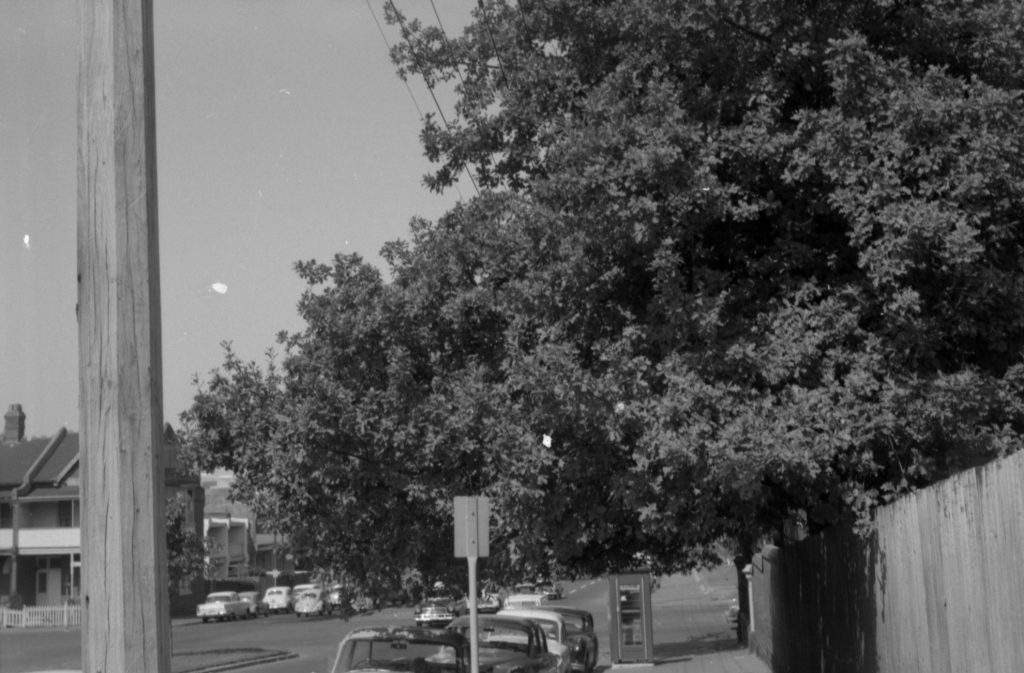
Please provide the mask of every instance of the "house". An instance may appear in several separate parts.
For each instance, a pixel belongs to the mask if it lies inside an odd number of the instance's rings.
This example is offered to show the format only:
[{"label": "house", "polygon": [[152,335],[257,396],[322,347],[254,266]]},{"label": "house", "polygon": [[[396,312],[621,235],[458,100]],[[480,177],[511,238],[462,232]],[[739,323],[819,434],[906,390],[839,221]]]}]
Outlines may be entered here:
[{"label": "house", "polygon": [[235,476],[229,471],[221,470],[201,475],[201,481],[205,494],[205,508],[202,528],[210,546],[210,555],[208,561],[210,579],[214,580],[257,579],[279,573],[293,573],[294,569],[291,554],[287,553],[287,538],[269,529],[248,505],[231,500],[231,488]]},{"label": "house", "polygon": [[[61,429],[51,437],[25,438],[26,416],[20,404],[11,404],[4,417],[3,435],[0,439],[0,604],[6,603],[12,594],[18,594],[26,605],[53,605],[76,601],[81,594],[81,514],[79,472],[80,447],[78,434]],[[203,521],[204,493],[197,476],[186,473],[178,462],[177,442],[172,430],[166,426],[162,454],[166,494],[183,493],[189,503],[190,519],[198,530]],[[198,584],[178,588],[181,600],[194,603],[204,589],[201,579]]]}]

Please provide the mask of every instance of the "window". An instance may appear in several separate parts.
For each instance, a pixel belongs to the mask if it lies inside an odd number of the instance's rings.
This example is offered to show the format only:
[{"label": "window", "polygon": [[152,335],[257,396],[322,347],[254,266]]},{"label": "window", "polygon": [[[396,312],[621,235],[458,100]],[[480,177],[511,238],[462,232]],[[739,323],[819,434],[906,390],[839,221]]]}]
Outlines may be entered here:
[{"label": "window", "polygon": [[58,507],[57,522],[58,527],[73,527],[73,501],[60,501],[57,503]]},{"label": "window", "polygon": [[0,504],[0,528],[13,528],[12,504],[5,502]]}]

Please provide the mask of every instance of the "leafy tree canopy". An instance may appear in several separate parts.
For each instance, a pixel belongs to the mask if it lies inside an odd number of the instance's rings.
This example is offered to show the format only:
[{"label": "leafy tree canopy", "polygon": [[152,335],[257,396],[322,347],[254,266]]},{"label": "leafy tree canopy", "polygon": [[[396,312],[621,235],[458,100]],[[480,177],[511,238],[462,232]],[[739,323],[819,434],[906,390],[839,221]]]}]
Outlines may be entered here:
[{"label": "leafy tree canopy", "polygon": [[723,536],[752,540],[796,516],[814,528],[844,522],[867,525],[873,508],[907,491],[1016,449],[1021,443],[1024,321],[1024,147],[1024,18],[1018,2],[725,0],[482,0],[466,32],[454,37],[388,10],[405,35],[392,54],[401,74],[455,90],[456,115],[426,120],[421,140],[438,169],[426,178],[428,187],[443,191],[468,170],[482,191],[434,223],[414,219],[409,240],[386,245],[390,280],[354,255],[296,265],[307,286],[298,308],[308,328],[279,338],[283,355],[261,366],[233,356],[204,383],[183,420],[200,461],[236,470],[241,494],[273,511],[295,542],[368,582],[386,581],[413,566],[436,578],[451,571],[451,497],[479,493],[492,497],[492,553],[485,568],[498,578],[525,570],[595,573],[646,561],[662,571],[702,563]]},{"label": "leafy tree canopy", "polygon": [[177,596],[183,583],[204,576],[207,569],[206,558],[208,553],[206,541],[195,528],[194,521],[189,520],[189,509],[187,497],[180,492],[167,497],[165,510],[168,581],[170,595]]}]

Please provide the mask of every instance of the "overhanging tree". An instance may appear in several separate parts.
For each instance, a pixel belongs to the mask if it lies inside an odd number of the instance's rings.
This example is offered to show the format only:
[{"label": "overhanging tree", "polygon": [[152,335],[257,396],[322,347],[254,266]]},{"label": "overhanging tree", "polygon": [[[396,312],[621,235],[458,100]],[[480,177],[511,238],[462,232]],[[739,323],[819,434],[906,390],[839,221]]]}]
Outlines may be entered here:
[{"label": "overhanging tree", "polygon": [[165,510],[168,583],[170,595],[177,596],[183,583],[206,575],[206,559],[208,552],[205,540],[195,528],[194,523],[188,520],[188,500],[184,494],[178,493],[167,497]]},{"label": "overhanging tree", "polygon": [[844,521],[866,525],[874,506],[958,470],[1015,450],[1022,438],[1022,272],[1022,20],[1014,3],[729,1],[681,2],[562,0],[511,3],[485,0],[461,38],[391,13],[406,37],[393,54],[401,74],[455,87],[459,104],[447,124],[429,116],[422,133],[425,150],[438,167],[426,183],[439,191],[468,169],[484,191],[434,223],[414,220],[410,240],[386,246],[391,281],[353,256],[296,266],[309,287],[298,306],[308,329],[281,338],[281,367],[238,362],[230,353],[183,418],[198,456],[238,471],[242,494],[268,496],[296,539],[362,575],[398,576],[409,565],[447,573],[451,495],[484,492],[495,500],[494,571],[599,572],[645,560],[664,570],[700,563],[723,535],[753,539],[796,515],[816,528]]}]

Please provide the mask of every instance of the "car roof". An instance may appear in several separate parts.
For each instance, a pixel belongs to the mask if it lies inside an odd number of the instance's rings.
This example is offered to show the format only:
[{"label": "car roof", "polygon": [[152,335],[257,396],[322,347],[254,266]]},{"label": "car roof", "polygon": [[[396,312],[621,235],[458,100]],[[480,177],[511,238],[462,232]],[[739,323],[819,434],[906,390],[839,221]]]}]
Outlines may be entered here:
[{"label": "car roof", "polygon": [[[478,623],[482,626],[486,624],[500,627],[539,628],[538,624],[529,618],[523,618],[500,613],[492,615],[478,615]],[[449,625],[449,628],[468,626],[470,623],[470,616],[466,615],[454,619]]]},{"label": "car roof", "polygon": [[555,612],[541,608],[534,609],[532,608],[514,608],[516,609],[500,610],[497,614],[500,616],[504,616],[512,618],[518,618],[523,617],[529,619],[538,620],[555,621],[561,624],[565,623],[563,616]]},{"label": "car roof", "polygon": [[546,604],[542,609],[565,615],[570,615],[593,618],[593,614],[589,611],[584,609],[568,606]]}]

